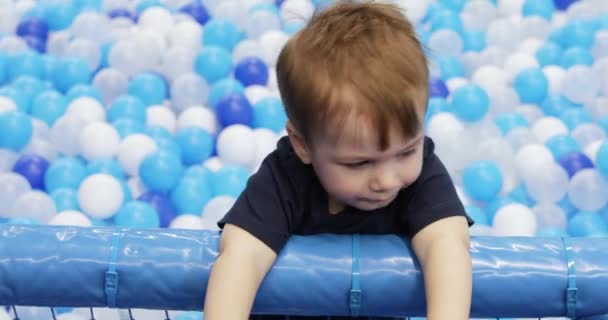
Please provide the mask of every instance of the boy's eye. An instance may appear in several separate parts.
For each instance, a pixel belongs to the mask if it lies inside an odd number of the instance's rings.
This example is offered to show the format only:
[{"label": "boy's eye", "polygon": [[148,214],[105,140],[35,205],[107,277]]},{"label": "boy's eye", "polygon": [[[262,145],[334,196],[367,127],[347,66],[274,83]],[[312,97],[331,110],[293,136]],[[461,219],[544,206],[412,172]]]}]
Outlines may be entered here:
[{"label": "boy's eye", "polygon": [[411,149],[411,150],[406,151],[399,154],[398,156],[401,158],[405,158],[415,153],[416,151],[415,149]]}]

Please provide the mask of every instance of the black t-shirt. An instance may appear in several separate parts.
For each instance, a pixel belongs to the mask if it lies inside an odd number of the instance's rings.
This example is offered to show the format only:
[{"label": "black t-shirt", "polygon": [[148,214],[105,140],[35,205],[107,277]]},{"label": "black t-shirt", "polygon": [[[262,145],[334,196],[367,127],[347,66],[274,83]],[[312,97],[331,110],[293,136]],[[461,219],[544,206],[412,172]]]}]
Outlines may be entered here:
[{"label": "black t-shirt", "polygon": [[[306,235],[323,233],[346,234],[404,234],[410,239],[419,231],[428,225],[443,218],[453,216],[465,216],[470,226],[474,222],[467,216],[446,169],[434,152],[434,144],[430,138],[424,138],[423,165],[420,176],[413,184],[401,190],[395,200],[385,207],[370,211],[364,211],[347,206],[338,214],[329,214],[328,195],[320,183],[312,166],[303,164],[294,151],[288,138],[283,136],[277,144],[277,148],[265,158],[260,168],[248,181],[246,188],[237,199],[234,205],[218,224],[222,228],[227,223],[235,225],[245,230],[263,242],[278,254],[284,246],[291,234]],[[282,316],[257,315],[250,318],[257,320],[286,319]],[[289,317],[289,319],[329,319],[326,317]],[[330,319],[359,319],[349,317],[333,317]],[[366,317],[360,319],[371,319]]]}]

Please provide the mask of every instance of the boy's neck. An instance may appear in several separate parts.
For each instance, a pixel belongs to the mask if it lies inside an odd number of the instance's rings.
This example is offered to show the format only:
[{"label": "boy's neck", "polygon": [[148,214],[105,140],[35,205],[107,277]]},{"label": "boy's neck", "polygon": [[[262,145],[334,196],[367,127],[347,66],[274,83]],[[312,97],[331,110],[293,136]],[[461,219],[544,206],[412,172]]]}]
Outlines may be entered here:
[{"label": "boy's neck", "polygon": [[332,215],[339,214],[344,208],[344,206],[336,201],[331,195],[328,195],[328,209],[330,214]]}]

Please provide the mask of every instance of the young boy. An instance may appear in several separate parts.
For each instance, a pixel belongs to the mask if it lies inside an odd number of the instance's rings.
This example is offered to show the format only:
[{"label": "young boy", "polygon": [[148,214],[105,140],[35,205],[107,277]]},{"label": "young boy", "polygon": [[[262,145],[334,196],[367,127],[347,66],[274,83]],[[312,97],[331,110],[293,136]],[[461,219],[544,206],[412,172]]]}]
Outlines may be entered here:
[{"label": "young boy", "polygon": [[423,122],[428,96],[428,71],[426,59],[413,27],[393,5],[368,3],[342,3],[329,8],[314,17],[305,28],[290,39],[280,54],[277,65],[278,83],[288,118],[287,127],[288,137],[283,137],[250,180],[235,204],[219,224],[223,229],[219,254],[209,280],[204,310],[206,320],[248,320],[257,289],[291,234],[346,233],[388,234],[395,233],[407,235],[423,268],[426,292],[428,319],[468,319],[472,284],[468,229],[472,222],[467,217],[446,170],[433,151],[433,142],[423,134]]}]

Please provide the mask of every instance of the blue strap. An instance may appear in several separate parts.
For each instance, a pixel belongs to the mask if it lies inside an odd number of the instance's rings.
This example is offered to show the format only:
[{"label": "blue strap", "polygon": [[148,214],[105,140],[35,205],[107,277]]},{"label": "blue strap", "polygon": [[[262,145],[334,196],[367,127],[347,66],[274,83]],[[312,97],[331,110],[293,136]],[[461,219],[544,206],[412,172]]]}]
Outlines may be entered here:
[{"label": "blue strap", "polygon": [[350,293],[350,309],[352,317],[358,317],[360,313],[362,302],[362,294],[360,286],[360,234],[353,234],[352,251],[353,258],[352,267],[352,283]]},{"label": "blue strap", "polygon": [[568,276],[568,286],[566,292],[567,314],[570,319],[575,319],[576,312],[577,298],[577,294],[578,290],[576,286],[576,274],[575,265],[573,257],[573,248],[569,238],[563,236],[562,240],[565,248],[566,258],[567,258]]},{"label": "blue strap", "polygon": [[116,266],[118,257],[119,248],[120,232],[119,230],[114,230],[112,237],[108,269],[105,274],[105,290],[107,305],[108,307],[112,308],[116,307],[116,299],[118,288],[118,274],[116,270]]}]

